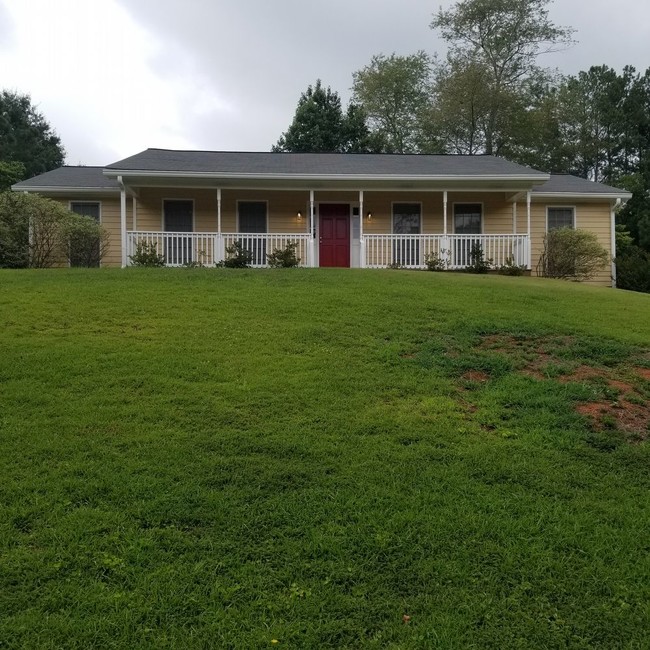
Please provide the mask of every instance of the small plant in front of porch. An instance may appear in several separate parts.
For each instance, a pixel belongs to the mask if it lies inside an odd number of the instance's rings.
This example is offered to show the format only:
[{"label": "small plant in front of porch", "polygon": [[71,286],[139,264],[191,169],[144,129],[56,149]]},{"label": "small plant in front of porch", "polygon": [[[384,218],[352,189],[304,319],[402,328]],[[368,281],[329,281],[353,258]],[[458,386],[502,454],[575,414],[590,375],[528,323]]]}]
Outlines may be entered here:
[{"label": "small plant in front of porch", "polygon": [[466,271],[470,273],[481,274],[485,274],[489,272],[492,266],[492,260],[485,258],[482,246],[478,243],[473,243],[470,250],[470,264],[466,267]]},{"label": "small plant in front of porch", "polygon": [[521,276],[525,273],[526,269],[526,265],[517,265],[514,260],[514,257],[510,256],[505,260],[504,264],[500,266],[497,270],[499,274],[509,276]]},{"label": "small plant in front of porch", "polygon": [[283,248],[274,249],[271,254],[267,254],[267,259],[268,263],[271,268],[290,268],[297,267],[300,262],[300,258],[296,256],[297,242],[290,242]]},{"label": "small plant in front of porch", "polygon": [[207,265],[208,255],[207,251],[203,250],[198,250],[196,253],[196,259],[191,260],[184,263],[183,266],[185,268],[205,268]]},{"label": "small plant in front of porch", "polygon": [[433,272],[444,271],[449,268],[449,261],[447,255],[447,251],[441,249],[439,253],[432,253],[425,255],[425,261],[426,269]]},{"label": "small plant in front of porch", "polygon": [[134,254],[129,257],[132,265],[140,267],[161,267],[165,266],[165,259],[163,255],[159,254],[155,243],[139,242],[136,246]]},{"label": "small plant in front of porch", "polygon": [[245,248],[242,243],[236,241],[231,245],[226,247],[225,249],[227,256],[222,265],[227,268],[249,268],[253,260],[253,252]]}]

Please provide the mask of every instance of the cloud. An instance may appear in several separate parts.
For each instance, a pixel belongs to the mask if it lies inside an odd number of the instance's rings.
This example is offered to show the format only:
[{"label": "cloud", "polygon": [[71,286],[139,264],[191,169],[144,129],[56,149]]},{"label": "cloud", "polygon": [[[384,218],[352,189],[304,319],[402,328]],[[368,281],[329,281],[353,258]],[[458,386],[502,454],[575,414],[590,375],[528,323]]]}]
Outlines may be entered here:
[{"label": "cloud", "polygon": [[[368,64],[374,53],[410,54],[422,48],[429,53],[444,52],[444,44],[429,25],[437,7],[449,8],[454,0],[404,0],[384,4],[373,0],[331,0],[322,3],[299,0],[65,0],[0,0],[0,65],[3,87],[28,93],[61,136],[72,163],[105,164],[150,147],[268,150],[290,123],[300,94],[318,78],[341,94],[344,105],[349,98],[353,72]],[[569,51],[544,57],[541,63],[572,73],[604,62],[620,70],[627,62],[645,69],[650,30],[646,0],[573,0],[550,4],[550,16],[555,23],[577,27],[579,44]]]}]

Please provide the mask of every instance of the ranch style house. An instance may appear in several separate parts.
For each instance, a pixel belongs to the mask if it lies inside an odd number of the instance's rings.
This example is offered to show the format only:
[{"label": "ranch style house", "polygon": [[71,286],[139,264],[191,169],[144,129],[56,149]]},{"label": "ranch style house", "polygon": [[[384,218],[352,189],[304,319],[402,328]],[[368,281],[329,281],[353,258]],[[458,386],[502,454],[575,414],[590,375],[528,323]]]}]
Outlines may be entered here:
[{"label": "ranch style house", "polygon": [[320,154],[190,151],[150,149],[105,167],[65,166],[13,185],[15,191],[34,192],[65,203],[73,211],[97,218],[110,233],[110,244],[102,265],[127,267],[139,242],[153,243],[169,267],[195,263],[211,266],[226,258],[227,248],[237,241],[253,255],[252,267],[266,267],[268,253],[295,242],[301,266],[379,268],[398,266],[413,269],[425,268],[426,257],[436,255],[451,269],[461,269],[471,264],[471,248],[477,243],[494,265],[517,264],[535,273],[547,230],[564,226],[592,230],[610,255],[613,264],[593,279],[593,283],[615,285],[615,211],[632,196],[624,191],[570,175],[551,175],[492,156],[372,154]]}]

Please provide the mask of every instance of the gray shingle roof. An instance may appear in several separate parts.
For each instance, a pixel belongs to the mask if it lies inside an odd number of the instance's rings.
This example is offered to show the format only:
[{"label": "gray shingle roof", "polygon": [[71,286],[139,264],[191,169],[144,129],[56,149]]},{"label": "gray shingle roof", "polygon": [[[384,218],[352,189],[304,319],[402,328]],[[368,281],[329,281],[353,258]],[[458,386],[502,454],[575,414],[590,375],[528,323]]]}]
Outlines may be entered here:
[{"label": "gray shingle roof", "polygon": [[90,190],[95,189],[99,191],[114,190],[119,190],[119,186],[116,180],[106,177],[103,173],[103,167],[70,166],[64,166],[18,183],[13,186],[14,189],[46,188],[59,189],[70,188]]},{"label": "gray shingle roof", "polygon": [[583,178],[567,174],[553,174],[547,182],[533,188],[532,193],[553,194],[592,194],[596,196],[603,194],[609,195],[616,194],[627,194],[626,191],[603,184],[587,180]]},{"label": "gray shingle roof", "polygon": [[[310,154],[183,151],[150,149],[106,167],[65,166],[13,185],[15,190],[46,189],[56,190],[73,189],[107,191],[120,190],[117,181],[104,175],[104,170],[185,172],[225,174],[331,175],[374,176],[453,176],[470,177],[510,175],[545,178],[544,173],[492,156],[357,154]],[[570,175],[554,174],[544,183],[533,188],[533,194],[598,195],[630,195],[623,190]]]},{"label": "gray shingle roof", "polygon": [[253,175],[257,174],[347,176],[393,176],[397,177],[418,176],[457,176],[461,177],[484,176],[520,176],[545,178],[547,174],[492,156],[368,154],[237,152],[191,151],[148,149],[143,152],[109,165],[106,170],[139,171],[161,171],[165,172],[231,174]]}]

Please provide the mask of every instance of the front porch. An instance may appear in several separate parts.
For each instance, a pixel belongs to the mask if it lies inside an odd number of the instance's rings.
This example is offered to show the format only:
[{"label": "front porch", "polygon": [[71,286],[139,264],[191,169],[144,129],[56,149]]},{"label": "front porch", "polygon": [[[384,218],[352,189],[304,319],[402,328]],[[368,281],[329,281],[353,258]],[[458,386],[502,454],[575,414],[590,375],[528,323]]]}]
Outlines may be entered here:
[{"label": "front porch", "polygon": [[[427,260],[435,255],[449,270],[460,270],[472,264],[471,251],[474,246],[480,246],[484,256],[495,267],[510,263],[530,269],[530,239],[529,235],[503,234],[430,234],[408,235],[388,234],[366,234],[360,239],[358,264],[350,264],[364,268],[386,268],[398,266],[409,269],[425,269]],[[239,243],[252,254],[252,267],[261,268],[268,267],[268,255],[277,249],[283,249],[289,244],[296,244],[296,254],[302,267],[318,267],[318,244],[316,238],[307,233],[247,233],[126,231],[127,265],[138,245],[144,243],[155,246],[158,253],[164,256],[166,266],[175,267],[194,264],[210,267],[215,266],[227,258],[226,249],[235,243]]]}]

